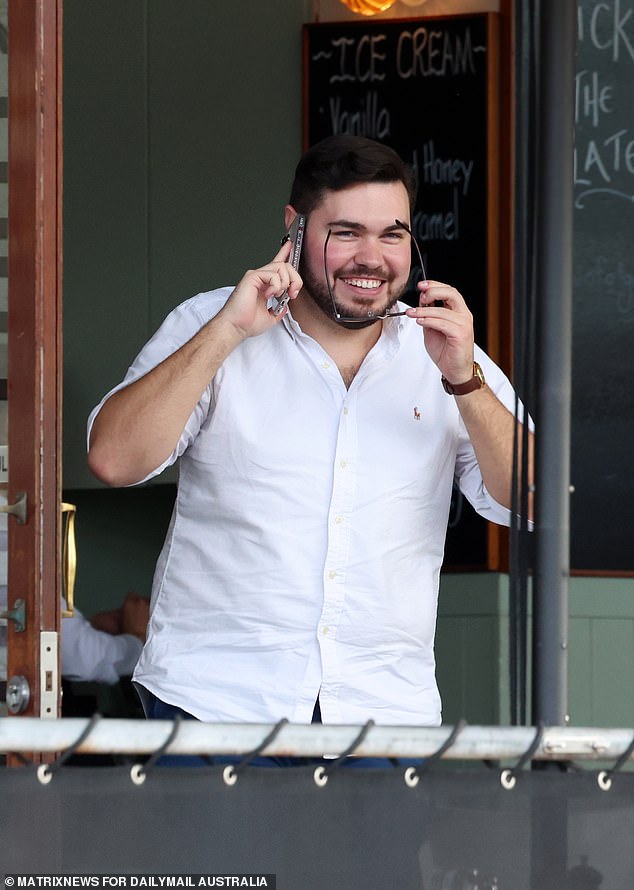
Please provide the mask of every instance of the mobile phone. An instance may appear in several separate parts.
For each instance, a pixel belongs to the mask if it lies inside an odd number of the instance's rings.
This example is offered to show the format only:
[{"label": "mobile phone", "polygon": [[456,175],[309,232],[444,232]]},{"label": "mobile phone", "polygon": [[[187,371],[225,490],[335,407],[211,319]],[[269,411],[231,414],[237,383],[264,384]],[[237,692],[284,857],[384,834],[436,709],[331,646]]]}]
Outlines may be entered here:
[{"label": "mobile phone", "polygon": [[[292,246],[289,261],[295,270],[298,270],[301,253],[306,223],[306,217],[302,214],[297,214],[294,219],[287,234],[284,239],[292,241]],[[276,305],[271,309],[272,313],[276,316],[280,315],[287,306],[290,298],[288,292],[286,292],[280,296],[274,298]]]}]

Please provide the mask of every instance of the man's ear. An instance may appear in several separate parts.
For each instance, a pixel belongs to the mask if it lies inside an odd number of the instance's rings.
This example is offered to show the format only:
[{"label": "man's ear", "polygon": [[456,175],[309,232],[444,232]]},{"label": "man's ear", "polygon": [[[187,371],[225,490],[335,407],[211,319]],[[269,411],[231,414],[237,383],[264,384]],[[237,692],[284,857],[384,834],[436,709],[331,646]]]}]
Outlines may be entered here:
[{"label": "man's ear", "polygon": [[285,206],[284,211],[285,229],[290,229],[291,224],[297,214],[296,208],[289,204]]}]

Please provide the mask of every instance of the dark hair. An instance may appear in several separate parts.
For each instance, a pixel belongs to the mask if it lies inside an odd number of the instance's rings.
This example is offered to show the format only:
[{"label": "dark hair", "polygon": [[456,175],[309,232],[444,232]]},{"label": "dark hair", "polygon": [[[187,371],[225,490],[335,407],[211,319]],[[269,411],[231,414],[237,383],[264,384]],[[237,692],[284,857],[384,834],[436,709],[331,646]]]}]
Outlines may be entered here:
[{"label": "dark hair", "polygon": [[365,137],[349,135],[329,136],[310,148],[302,157],[297,166],[290,196],[290,204],[298,211],[308,216],[319,203],[326,191],[338,191],[359,183],[381,183],[402,182],[409,196],[410,208],[414,205],[416,189],[413,171],[394,150],[387,146]]}]

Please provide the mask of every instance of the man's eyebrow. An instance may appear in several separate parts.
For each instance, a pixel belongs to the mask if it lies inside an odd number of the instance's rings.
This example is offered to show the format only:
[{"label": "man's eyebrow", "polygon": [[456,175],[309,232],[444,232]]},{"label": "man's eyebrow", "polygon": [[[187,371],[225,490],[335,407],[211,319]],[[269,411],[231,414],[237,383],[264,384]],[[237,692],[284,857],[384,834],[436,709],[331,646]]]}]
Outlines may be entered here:
[{"label": "man's eyebrow", "polygon": [[[367,226],[357,221],[342,219],[338,219],[327,222],[328,227],[337,227],[349,229],[361,232],[367,231]],[[382,231],[387,232],[397,231],[403,229],[402,225],[395,221],[394,223],[385,227]]]},{"label": "man's eyebrow", "polygon": [[365,231],[367,227],[360,223],[355,221],[343,219],[337,219],[326,223],[331,227],[335,226],[344,228],[353,229],[361,231]]}]

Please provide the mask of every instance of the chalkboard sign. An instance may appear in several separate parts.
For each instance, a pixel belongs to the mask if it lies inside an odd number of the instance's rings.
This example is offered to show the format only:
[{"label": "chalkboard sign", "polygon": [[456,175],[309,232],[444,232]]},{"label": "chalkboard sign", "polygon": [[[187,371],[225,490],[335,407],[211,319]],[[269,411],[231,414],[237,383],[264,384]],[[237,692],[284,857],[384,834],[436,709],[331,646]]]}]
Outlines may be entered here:
[{"label": "chalkboard sign", "polygon": [[[476,341],[487,350],[487,325],[491,313],[497,313],[498,261],[498,103],[497,99],[498,17],[494,13],[409,20],[312,24],[304,26],[305,105],[304,112],[304,142],[307,147],[332,134],[364,135],[390,145],[414,167],[419,191],[411,225],[422,250],[428,277],[453,284],[464,295],[475,317]],[[487,524],[457,495],[454,500],[446,550],[446,566],[483,569],[487,563]],[[420,277],[420,269],[412,268],[412,288],[404,300],[417,303],[414,284]]]},{"label": "chalkboard sign", "polygon": [[599,573],[634,573],[634,90],[634,2],[609,3],[583,0],[578,4],[578,41],[575,109],[575,163],[572,430],[571,462],[574,491],[571,501],[571,569]]}]

